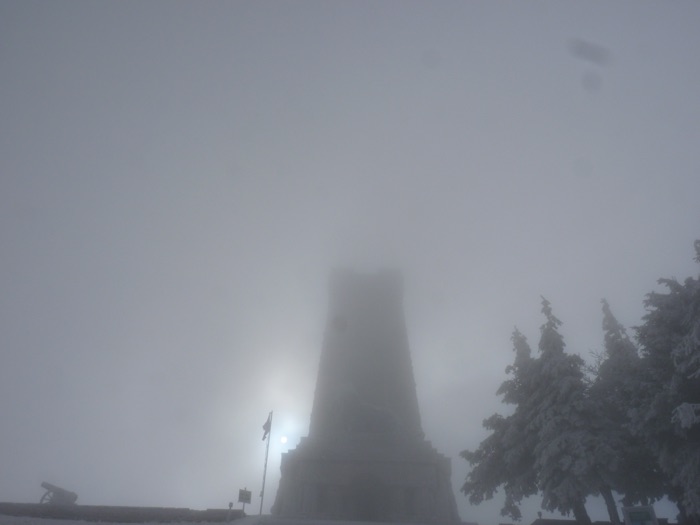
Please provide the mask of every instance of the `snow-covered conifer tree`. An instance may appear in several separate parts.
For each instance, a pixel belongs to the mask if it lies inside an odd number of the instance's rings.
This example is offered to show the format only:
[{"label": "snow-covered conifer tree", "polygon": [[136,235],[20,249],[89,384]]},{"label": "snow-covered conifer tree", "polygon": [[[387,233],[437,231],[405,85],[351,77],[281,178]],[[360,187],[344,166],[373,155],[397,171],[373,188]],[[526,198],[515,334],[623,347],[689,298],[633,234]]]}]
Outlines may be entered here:
[{"label": "snow-covered conifer tree", "polygon": [[607,301],[603,300],[603,315],[604,349],[603,358],[589,391],[589,395],[596,414],[598,431],[595,437],[615,452],[600,473],[603,483],[601,494],[605,500],[612,523],[618,518],[617,507],[612,491],[623,495],[623,503],[628,506],[639,503],[649,504],[663,495],[660,473],[653,457],[630,427],[629,412],[630,402],[635,394],[635,386],[639,373],[640,361],[637,349],[625,330],[612,313]]},{"label": "snow-covered conifer tree", "polygon": [[527,412],[530,418],[530,428],[537,432],[538,440],[535,450],[535,465],[538,477],[538,484],[543,496],[542,507],[567,514],[572,511],[579,524],[591,524],[585,505],[586,498],[598,490],[600,481],[596,474],[596,464],[602,454],[596,454],[596,441],[591,430],[594,419],[586,394],[586,387],[583,380],[583,360],[578,356],[564,353],[565,343],[558,329],[562,322],[553,315],[550,303],[543,297],[542,311],[547,321],[542,325],[539,345],[540,355],[533,365],[533,377],[537,378],[536,387],[527,403]]},{"label": "snow-covered conifer tree", "polygon": [[512,338],[516,354],[514,363],[505,370],[510,376],[497,391],[505,402],[514,406],[514,412],[506,417],[495,415],[485,421],[484,425],[491,433],[474,452],[466,451],[461,454],[473,467],[462,489],[474,504],[491,498],[499,487],[504,489],[505,503],[501,513],[519,519],[518,505],[524,497],[542,493],[544,508],[566,514],[573,512],[579,524],[591,524],[585,506],[586,496],[600,492],[604,482],[598,471],[613,460],[613,451],[595,437],[600,430],[583,382],[582,358],[564,353],[564,341],[558,330],[560,322],[553,314],[549,302],[544,299],[542,309],[547,322],[542,326],[539,345],[540,355],[534,359],[524,336],[516,329]]},{"label": "snow-covered conifer tree", "polygon": [[[687,278],[683,284],[674,279],[660,279],[659,283],[666,287],[668,293],[650,292],[644,301],[647,309],[643,324],[637,328],[637,337],[642,351],[641,367],[632,414],[634,427],[651,450],[666,478],[668,497],[679,505],[681,522],[700,524],[700,426],[695,408],[700,402],[700,278]],[[696,261],[700,262],[700,241],[695,241]]]},{"label": "snow-covered conifer tree", "polygon": [[482,424],[491,434],[481,443],[476,451],[464,451],[460,454],[469,462],[472,468],[461,490],[469,497],[471,503],[477,504],[485,500],[493,498],[498,488],[503,488],[505,495],[505,501],[500,514],[516,520],[521,520],[519,505],[522,499],[537,493],[536,476],[533,453],[537,436],[526,434],[527,421],[517,407],[529,394],[532,382],[528,375],[532,360],[531,351],[525,337],[516,329],[512,336],[515,354],[514,364],[507,367],[506,372],[510,376],[496,392],[503,397],[504,402],[515,406],[514,413],[506,417],[495,414],[485,420]]}]

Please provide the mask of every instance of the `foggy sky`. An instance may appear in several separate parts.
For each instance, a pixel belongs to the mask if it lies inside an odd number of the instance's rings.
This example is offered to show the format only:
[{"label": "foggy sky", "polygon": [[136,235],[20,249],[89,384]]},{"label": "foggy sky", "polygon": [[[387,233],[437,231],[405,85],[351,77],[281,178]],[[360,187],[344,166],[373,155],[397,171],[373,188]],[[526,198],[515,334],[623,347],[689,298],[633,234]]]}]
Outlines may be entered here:
[{"label": "foggy sky", "polygon": [[[700,60],[700,4],[693,2],[344,2],[0,1],[0,501],[39,501],[43,480],[74,490],[83,504],[225,507],[243,486],[252,489],[257,510],[264,455],[261,427],[270,409],[275,411],[265,510],[273,503],[279,477],[279,456],[307,433],[325,319],[327,278],[332,267],[400,267],[404,273],[406,315],[424,431],[439,451],[452,458],[454,488],[462,519],[497,524],[501,500],[472,508],[459,491],[468,467],[456,454],[483,440],[482,419],[505,408],[495,393],[512,358],[510,335],[516,325],[535,348],[541,323],[540,295],[551,301],[569,350],[585,357],[602,345],[600,298],[605,297],[625,327],[641,322],[642,302],[658,278],[696,275],[692,244],[700,235]],[[535,519],[538,503],[524,511],[525,524]]]}]

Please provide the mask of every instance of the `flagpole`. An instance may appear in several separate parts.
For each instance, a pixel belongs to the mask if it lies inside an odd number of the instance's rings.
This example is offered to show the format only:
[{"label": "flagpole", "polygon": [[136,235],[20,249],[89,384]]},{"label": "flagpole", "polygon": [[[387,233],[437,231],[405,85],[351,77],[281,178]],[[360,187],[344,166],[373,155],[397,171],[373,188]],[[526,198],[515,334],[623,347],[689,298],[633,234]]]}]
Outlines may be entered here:
[{"label": "flagpole", "polygon": [[260,495],[261,498],[259,515],[262,515],[264,496],[266,476],[269,452],[269,447],[271,438],[271,434],[272,420],[273,413],[274,412],[270,411],[268,420],[270,424],[270,428],[267,434],[267,440],[265,460],[262,484],[262,489]]}]

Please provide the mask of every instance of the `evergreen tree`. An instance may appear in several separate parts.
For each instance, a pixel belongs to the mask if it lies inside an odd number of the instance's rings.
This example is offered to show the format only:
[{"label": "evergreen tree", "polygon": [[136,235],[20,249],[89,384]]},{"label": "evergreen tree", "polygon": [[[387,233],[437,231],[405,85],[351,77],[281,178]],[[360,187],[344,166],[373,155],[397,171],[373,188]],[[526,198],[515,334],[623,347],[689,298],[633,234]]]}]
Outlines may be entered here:
[{"label": "evergreen tree", "polygon": [[596,437],[615,452],[609,459],[609,463],[600,472],[603,484],[600,491],[606,503],[612,523],[620,522],[616,504],[612,490],[624,495],[622,501],[627,506],[639,503],[646,505],[660,498],[663,494],[660,473],[655,461],[638,436],[632,431],[628,414],[630,402],[635,392],[635,382],[639,373],[640,361],[637,349],[623,327],[613,315],[607,302],[603,300],[603,317],[604,347],[603,358],[590,389],[590,397],[596,413],[599,430]]},{"label": "evergreen tree", "polygon": [[505,456],[509,474],[504,484],[505,501],[501,514],[508,516],[520,516],[519,505],[524,498],[534,495],[538,492],[537,477],[535,466],[534,450],[538,437],[535,432],[528,428],[529,422],[525,413],[519,408],[529,399],[536,378],[532,377],[532,368],[535,361],[531,356],[532,352],[525,336],[516,329],[512,335],[512,339],[516,355],[514,364],[506,369],[507,373],[512,374],[512,378],[502,384],[497,393],[503,396],[504,402],[515,405],[515,411],[509,418],[502,434],[502,445],[506,451]]},{"label": "evergreen tree", "polygon": [[537,378],[536,385],[525,405],[521,405],[525,410],[530,421],[530,429],[537,433],[538,439],[534,450],[538,484],[543,496],[542,506],[546,509],[567,514],[573,512],[577,522],[583,525],[592,523],[585,507],[586,496],[597,492],[599,484],[595,474],[596,462],[599,456],[591,429],[594,418],[587,400],[583,372],[583,360],[578,356],[564,353],[565,343],[558,329],[562,322],[553,315],[550,303],[543,297],[542,311],[547,321],[542,325],[539,345],[540,355],[534,364],[532,376]]},{"label": "evergreen tree", "polygon": [[498,389],[497,394],[503,396],[504,403],[516,405],[515,412],[506,418],[496,413],[483,422],[484,428],[490,431],[490,435],[481,443],[476,451],[464,451],[460,454],[469,462],[472,468],[461,490],[474,505],[494,497],[495,492],[502,487],[505,493],[505,501],[500,513],[517,521],[521,519],[519,504],[522,499],[537,493],[536,477],[533,453],[536,436],[525,434],[526,422],[516,408],[527,397],[531,382],[528,375],[532,360],[531,351],[525,337],[516,329],[512,336],[515,354],[514,363],[506,368],[506,373],[510,376]]},{"label": "evergreen tree", "polygon": [[543,299],[542,308],[546,321],[542,327],[539,345],[540,355],[534,359],[524,337],[516,330],[512,338],[516,354],[514,364],[505,370],[510,376],[497,391],[506,403],[514,405],[514,413],[507,417],[495,415],[485,421],[484,425],[491,433],[475,452],[465,451],[461,454],[473,467],[462,489],[473,504],[492,497],[497,489],[502,487],[505,493],[505,503],[501,513],[517,519],[521,516],[518,507],[523,498],[541,492],[543,508],[568,514],[572,512],[580,524],[590,525],[591,521],[585,508],[586,496],[599,492],[602,484],[598,469],[611,460],[612,451],[594,438],[597,430],[592,406],[587,399],[581,358],[564,352],[564,341],[558,330],[560,322],[553,314],[549,302]]},{"label": "evergreen tree", "polygon": [[[473,504],[492,498],[500,487],[506,492],[502,514],[520,520],[519,504],[524,498],[541,492],[543,508],[574,514],[578,523],[591,525],[584,505],[588,495],[603,495],[613,524],[620,522],[612,491],[623,495],[623,504],[649,504],[665,494],[679,506],[681,524],[700,525],[700,279],[689,278],[682,285],[674,279],[662,279],[658,282],[666,287],[667,293],[651,292],[645,299],[647,313],[635,333],[641,348],[639,352],[611,311],[607,302],[603,301],[603,326],[605,350],[589,389],[584,381],[583,362],[578,356],[566,354],[564,341],[559,331],[560,322],[553,314],[549,302],[543,299],[542,310],[546,320],[541,329],[538,358],[534,358],[524,336],[516,330],[512,338],[516,355],[513,364],[505,370],[509,377],[498,390],[504,402],[514,406],[513,414],[506,417],[495,414],[483,422],[490,434],[474,452],[465,451],[461,454],[473,467],[462,489]],[[695,241],[696,261],[700,263],[700,241]]]},{"label": "evergreen tree", "polygon": [[[666,287],[667,293],[651,292],[644,301],[647,311],[641,326],[636,329],[642,353],[641,366],[632,413],[632,424],[651,451],[666,479],[668,497],[678,505],[680,513],[679,518],[684,523],[700,523],[700,426],[695,408],[700,404],[700,279],[689,278],[682,284],[674,279],[660,279],[659,283]],[[700,262],[700,241],[695,241],[696,261]]]},{"label": "evergreen tree", "polygon": [[[686,331],[678,346],[673,351],[673,355],[676,372],[673,388],[683,402],[674,409],[672,421],[683,429],[689,429],[700,424],[700,399],[697,395],[697,391],[684,393],[684,378],[690,381],[690,390],[693,391],[693,386],[697,387],[700,382],[700,279],[688,279],[685,283],[689,297],[688,311],[684,320]],[[696,255],[695,260],[700,264],[700,240],[696,240],[695,245]],[[687,396],[684,401],[683,396]]]}]

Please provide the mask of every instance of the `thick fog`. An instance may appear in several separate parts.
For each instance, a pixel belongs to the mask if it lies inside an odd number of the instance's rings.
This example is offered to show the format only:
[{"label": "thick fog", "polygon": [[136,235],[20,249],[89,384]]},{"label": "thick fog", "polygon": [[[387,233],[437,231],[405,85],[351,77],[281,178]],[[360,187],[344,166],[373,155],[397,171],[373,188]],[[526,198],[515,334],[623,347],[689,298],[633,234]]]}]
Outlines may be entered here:
[{"label": "thick fog", "polygon": [[[468,470],[458,451],[475,448],[486,435],[480,424],[490,413],[508,411],[495,393],[513,356],[510,335],[516,325],[535,347],[541,323],[540,295],[547,297],[560,320],[568,350],[586,357],[602,345],[600,300],[606,297],[619,320],[628,327],[641,322],[644,295],[657,287],[656,278],[696,275],[692,242],[700,236],[700,31],[700,4],[693,2],[223,2],[117,2],[0,0],[0,501],[38,502],[44,480],[77,492],[82,504],[225,507],[244,486],[253,491],[252,512],[258,510],[265,452],[261,428],[270,410],[275,410],[264,511],[275,501],[281,455],[307,434],[326,315],[327,280],[332,267],[400,267],[405,283],[404,306],[424,432],[440,452],[452,458],[453,483],[462,519],[496,525],[501,499],[473,508],[459,491]],[[535,500],[523,510],[525,524],[535,518],[540,505]],[[590,503],[593,520],[606,515]]]}]

